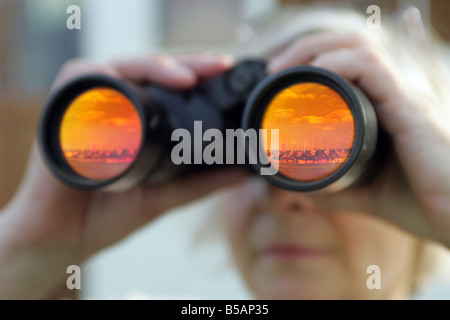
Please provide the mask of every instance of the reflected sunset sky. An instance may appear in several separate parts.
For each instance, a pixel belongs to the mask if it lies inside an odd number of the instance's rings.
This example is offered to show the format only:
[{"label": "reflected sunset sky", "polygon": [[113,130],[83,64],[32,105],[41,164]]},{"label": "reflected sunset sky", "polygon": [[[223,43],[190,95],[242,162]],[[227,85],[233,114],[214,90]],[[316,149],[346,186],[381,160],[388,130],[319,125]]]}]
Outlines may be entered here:
[{"label": "reflected sunset sky", "polygon": [[[335,91],[324,85],[316,83],[300,83],[287,88],[280,92],[271,102],[266,111],[263,119],[261,128],[269,130],[274,129],[279,129],[280,149],[284,143],[287,147],[293,145],[296,150],[329,149],[348,149],[352,148],[355,132],[354,120],[351,111],[342,97]],[[270,134],[266,145],[270,146]]]},{"label": "reflected sunset sky", "polygon": [[142,126],[139,115],[137,111],[129,99],[119,92],[115,90],[107,88],[95,88],[84,93],[75,99],[68,108],[63,118],[60,131],[60,139],[63,150],[106,150],[110,151],[117,150],[135,150],[139,149],[142,138]]}]

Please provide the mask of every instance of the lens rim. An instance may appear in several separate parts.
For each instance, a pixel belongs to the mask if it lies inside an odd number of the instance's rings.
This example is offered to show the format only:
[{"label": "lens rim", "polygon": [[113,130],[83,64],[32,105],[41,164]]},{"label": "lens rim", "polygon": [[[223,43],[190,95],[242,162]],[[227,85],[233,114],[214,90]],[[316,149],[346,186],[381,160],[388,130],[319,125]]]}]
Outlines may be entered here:
[{"label": "lens rim", "polygon": [[[275,96],[283,90],[294,85],[304,83],[317,83],[327,86],[335,91],[343,98],[353,115],[355,133],[352,150],[349,155],[346,162],[334,172],[322,179],[314,181],[298,181],[284,175],[280,172],[274,175],[263,176],[270,182],[281,188],[293,191],[307,192],[320,190],[336,192],[346,188],[358,180],[374,153],[377,141],[377,122],[375,114],[369,101],[359,89],[341,77],[327,70],[311,66],[301,66],[288,69],[268,77],[259,84],[252,93],[247,101],[242,120],[242,128],[246,130],[252,128],[257,130],[261,128],[262,121],[266,110]],[[255,156],[258,148],[251,148],[246,142],[245,146],[247,157],[260,160]],[[268,166],[261,164],[259,161],[251,166],[259,172],[263,168]]]},{"label": "lens rim", "polygon": [[[136,184],[145,177],[144,172],[148,171],[154,164],[157,160],[156,158],[152,161],[151,153],[155,151],[155,143],[154,139],[149,139],[149,133],[147,129],[147,125],[152,117],[144,106],[143,99],[139,92],[129,85],[117,79],[108,76],[96,74],[92,74],[79,77],[51,94],[44,107],[40,121],[38,133],[38,139],[44,159],[53,173],[61,180],[69,185],[80,189],[89,190],[122,191],[127,189]],[[121,93],[131,102],[138,113],[141,123],[141,142],[138,153],[134,162],[121,174],[113,178],[105,180],[95,180],[84,177],[76,172],[70,165],[64,156],[60,143],[60,130],[63,118],[66,112],[74,100],[82,94],[96,88],[106,88],[115,90]]]}]

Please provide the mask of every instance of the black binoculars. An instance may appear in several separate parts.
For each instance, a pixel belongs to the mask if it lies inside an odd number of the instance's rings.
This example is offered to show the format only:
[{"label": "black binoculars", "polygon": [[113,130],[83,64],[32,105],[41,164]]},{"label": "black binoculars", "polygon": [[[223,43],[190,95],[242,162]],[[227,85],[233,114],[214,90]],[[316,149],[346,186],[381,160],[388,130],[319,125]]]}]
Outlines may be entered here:
[{"label": "black binoculars", "polygon": [[360,89],[334,73],[310,66],[294,67],[273,75],[267,75],[265,61],[246,60],[220,75],[185,91],[176,91],[152,84],[142,86],[102,75],[92,74],[75,79],[51,94],[46,103],[39,124],[39,142],[43,156],[52,172],[62,181],[74,187],[87,190],[122,191],[141,183],[145,178],[156,183],[173,179],[187,172],[217,165],[246,165],[275,185],[284,189],[304,192],[317,190],[338,191],[364,180],[375,167],[377,149],[380,143],[377,121],[372,105]]}]

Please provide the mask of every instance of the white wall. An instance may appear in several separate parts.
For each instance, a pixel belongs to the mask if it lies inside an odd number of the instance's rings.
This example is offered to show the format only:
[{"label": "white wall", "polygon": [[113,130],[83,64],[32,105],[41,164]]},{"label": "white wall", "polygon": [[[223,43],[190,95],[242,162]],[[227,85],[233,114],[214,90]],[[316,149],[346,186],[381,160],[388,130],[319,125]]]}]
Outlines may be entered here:
[{"label": "white wall", "polygon": [[250,297],[246,291],[231,264],[227,249],[220,237],[215,238],[207,237],[201,241],[196,241],[200,233],[207,234],[212,231],[204,229],[209,225],[204,223],[204,214],[214,209],[215,205],[213,199],[197,203],[185,208],[170,212],[155,222],[143,228],[124,241],[104,251],[82,267],[83,272],[83,299],[163,299],[167,298],[174,299],[246,299]]},{"label": "white wall", "polygon": [[81,52],[81,56],[97,61],[102,61],[124,55],[134,55],[149,51],[156,51],[160,50],[161,0],[83,0],[80,6],[82,11]]}]

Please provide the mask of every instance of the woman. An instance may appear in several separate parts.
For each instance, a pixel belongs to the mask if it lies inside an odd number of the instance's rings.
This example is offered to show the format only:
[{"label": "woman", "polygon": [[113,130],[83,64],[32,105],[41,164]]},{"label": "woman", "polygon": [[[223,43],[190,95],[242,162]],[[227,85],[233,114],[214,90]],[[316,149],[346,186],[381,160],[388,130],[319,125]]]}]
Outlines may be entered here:
[{"label": "woman", "polygon": [[[292,66],[308,64],[334,71],[362,88],[374,104],[380,124],[391,136],[395,153],[385,167],[369,185],[334,194],[322,195],[300,194],[266,186],[260,181],[254,181],[228,192],[223,202],[227,205],[224,215],[234,258],[245,281],[255,295],[263,298],[336,299],[357,298],[406,299],[424,290],[427,277],[433,264],[438,265],[437,260],[445,259],[447,263],[442,265],[441,275],[448,280],[448,252],[438,249],[420,237],[437,240],[448,246],[448,230],[449,192],[448,175],[450,167],[444,161],[449,155],[449,132],[444,123],[448,121],[449,97],[444,86],[436,84],[436,78],[448,84],[448,72],[437,67],[442,60],[426,40],[418,11],[412,8],[402,12],[405,28],[396,24],[396,33],[383,31],[373,32],[366,28],[364,19],[344,11],[336,19],[336,11],[319,9],[301,14],[284,27],[289,30],[303,30],[304,35],[272,59],[269,68],[274,73]],[[380,267],[382,290],[369,290],[366,281],[369,277],[368,268],[373,265]],[[305,21],[321,21],[313,28]],[[441,240],[436,238],[436,231],[442,227]],[[417,32],[417,39],[406,38]],[[274,33],[289,34],[278,29]],[[424,69],[422,61],[430,61]],[[444,179],[438,177],[442,172]]]},{"label": "woman", "polygon": [[[246,282],[257,298],[382,298],[412,298],[419,274],[417,269],[425,246],[424,238],[450,246],[450,168],[447,163],[450,156],[450,133],[445,121],[448,117],[439,107],[447,103],[431,85],[428,93],[422,93],[404,74],[384,37],[379,40],[360,32],[361,19],[355,31],[355,24],[345,25],[346,15],[335,12],[343,26],[335,30],[305,28],[290,45],[270,58],[269,71],[273,73],[294,65],[310,64],[330,70],[355,83],[372,99],[381,125],[389,133],[395,152],[390,162],[370,185],[333,194],[317,195],[294,193],[272,187],[233,168],[158,186],[141,185],[122,194],[101,194],[75,190],[63,185],[51,175],[43,163],[36,146],[33,150],[25,178],[15,197],[0,215],[0,298],[53,298],[55,290],[65,283],[67,266],[81,263],[99,250],[121,239],[166,211],[229,185],[223,195],[226,223],[235,259]],[[228,56],[202,54],[174,56],[156,55],[115,62],[102,66],[78,60],[68,63],[57,78],[54,88],[77,75],[89,72],[97,72],[138,82],[151,82],[177,89],[186,89],[229,68],[233,63]],[[381,290],[368,290],[367,285],[367,267],[377,264],[381,269]]]}]

